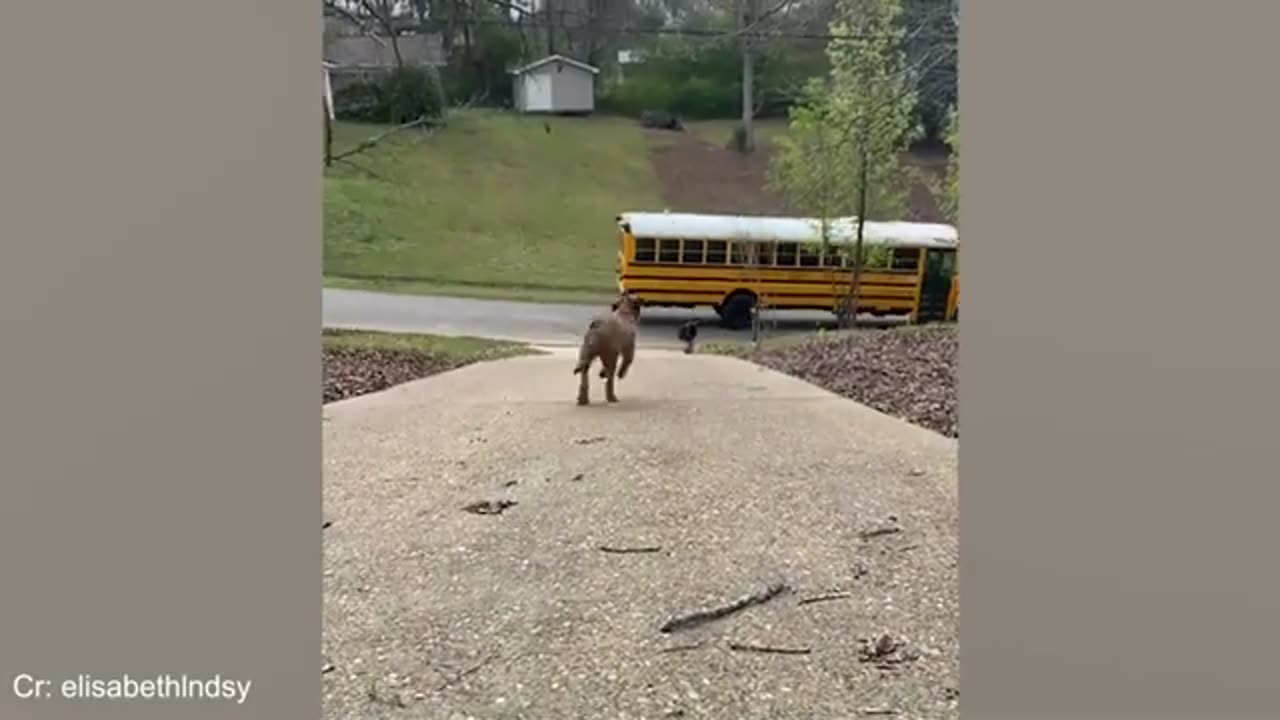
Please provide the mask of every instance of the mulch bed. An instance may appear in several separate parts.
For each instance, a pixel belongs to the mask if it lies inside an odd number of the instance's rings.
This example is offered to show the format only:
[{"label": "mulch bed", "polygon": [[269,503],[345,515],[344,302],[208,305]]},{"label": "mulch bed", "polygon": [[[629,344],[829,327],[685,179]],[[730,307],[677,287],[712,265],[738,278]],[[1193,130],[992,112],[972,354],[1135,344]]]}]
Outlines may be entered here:
[{"label": "mulch bed", "polygon": [[458,368],[470,362],[465,360],[411,351],[325,347],[323,351],[323,402],[327,403],[383,390],[392,386]]},{"label": "mulch bed", "polygon": [[957,376],[958,330],[957,325],[945,325],[861,331],[835,339],[818,339],[799,344],[771,348],[767,345],[757,353],[747,349],[732,354],[799,378],[835,393],[950,437],[958,438]]}]

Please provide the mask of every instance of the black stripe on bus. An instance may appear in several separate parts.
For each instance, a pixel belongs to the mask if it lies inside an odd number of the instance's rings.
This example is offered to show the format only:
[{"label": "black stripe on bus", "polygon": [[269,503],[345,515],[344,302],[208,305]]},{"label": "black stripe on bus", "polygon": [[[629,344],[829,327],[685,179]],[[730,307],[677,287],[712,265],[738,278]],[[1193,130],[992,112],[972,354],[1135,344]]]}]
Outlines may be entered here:
[{"label": "black stripe on bus", "polygon": [[[849,278],[824,279],[816,278],[772,278],[764,279],[733,277],[695,276],[688,275],[680,276],[663,275],[663,276],[633,274],[629,273],[621,276],[622,280],[652,281],[665,282],[707,282],[749,284],[759,283],[780,284],[818,285],[829,287],[835,285],[849,285]],[[879,285],[895,287],[913,287],[917,284],[916,279],[913,275],[910,282],[888,282],[877,280],[863,279],[860,284],[867,285]]]},{"label": "black stripe on bus", "polygon": [[[673,296],[690,297],[707,297],[708,300],[717,302],[727,296],[729,292],[724,292],[704,290],[660,290],[641,287],[628,287],[626,291],[637,293],[635,295],[665,297]],[[872,302],[876,301],[897,302],[915,305],[915,296],[885,295],[877,295],[873,292],[867,292],[868,288],[858,293],[859,302]],[[825,301],[831,300],[833,296],[828,292],[817,293],[807,292],[765,292],[764,296],[768,299],[796,299],[796,297],[819,297]]]},{"label": "black stripe on bus", "polygon": [[[671,277],[637,276],[628,274],[620,277],[622,283],[634,283],[638,284],[684,282],[710,282],[741,287],[745,289],[758,284],[766,287],[778,285],[793,285],[830,290],[835,287],[847,287],[850,283],[846,281],[835,282],[811,279],[807,280],[775,280],[759,281],[741,278]],[[917,283],[892,283],[870,280],[863,280],[858,284],[862,288],[892,288],[900,290],[914,290]]]},{"label": "black stripe on bus", "polygon": [[[753,272],[792,272],[815,273],[824,272],[845,275],[852,275],[852,268],[841,268],[817,266],[763,266],[759,267],[705,264],[680,264],[634,263],[629,266],[641,270],[708,270],[714,272],[732,273]],[[915,277],[918,273],[918,269],[894,269],[864,266],[862,272],[866,273],[899,275],[906,277]]]}]

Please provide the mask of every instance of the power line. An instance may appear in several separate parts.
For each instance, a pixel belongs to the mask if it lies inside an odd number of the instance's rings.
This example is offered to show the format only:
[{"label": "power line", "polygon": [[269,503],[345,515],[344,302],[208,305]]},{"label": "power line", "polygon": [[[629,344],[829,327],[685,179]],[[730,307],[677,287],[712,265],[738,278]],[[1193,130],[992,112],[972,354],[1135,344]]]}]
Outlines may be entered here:
[{"label": "power line", "polygon": [[[589,27],[592,31],[609,34],[737,39],[745,36],[760,39],[784,39],[839,40],[853,41],[883,39],[896,37],[907,38],[901,33],[841,33],[775,30],[676,28],[643,28],[626,25],[594,25]],[[501,18],[458,18],[454,22],[459,27],[495,26],[516,29],[547,29],[564,30],[587,29],[587,25],[576,26],[537,20],[509,20]],[[912,33],[910,39],[914,41],[925,40],[940,42],[956,42],[959,34],[947,32],[930,33]]]}]

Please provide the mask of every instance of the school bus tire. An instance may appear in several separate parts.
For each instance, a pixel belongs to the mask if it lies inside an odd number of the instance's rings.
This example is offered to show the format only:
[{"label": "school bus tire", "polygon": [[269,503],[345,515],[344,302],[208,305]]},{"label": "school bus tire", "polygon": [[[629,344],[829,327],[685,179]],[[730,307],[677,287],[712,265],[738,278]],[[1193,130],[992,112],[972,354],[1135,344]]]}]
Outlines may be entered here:
[{"label": "school bus tire", "polygon": [[749,291],[739,290],[729,294],[721,304],[719,313],[723,326],[732,330],[741,330],[751,327],[752,313],[756,300],[755,295]]}]

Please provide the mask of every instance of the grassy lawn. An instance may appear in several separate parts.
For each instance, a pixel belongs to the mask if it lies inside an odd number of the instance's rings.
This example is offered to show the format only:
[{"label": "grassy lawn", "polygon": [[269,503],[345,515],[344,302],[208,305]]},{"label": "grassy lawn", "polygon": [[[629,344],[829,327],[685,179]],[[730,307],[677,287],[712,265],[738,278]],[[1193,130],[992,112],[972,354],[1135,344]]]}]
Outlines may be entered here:
[{"label": "grassy lawn", "polygon": [[343,349],[418,353],[466,363],[539,353],[539,352],[521,343],[462,336],[444,336],[424,334],[408,334],[326,329],[322,331],[324,349]]},{"label": "grassy lawn", "polygon": [[[614,265],[617,242],[614,218],[621,210],[662,208],[657,179],[649,160],[646,139],[633,120],[621,118],[544,118],[475,109],[451,115],[449,127],[431,136],[413,130],[395,135],[372,150],[350,158],[364,169],[337,162],[325,175],[324,269],[326,285],[418,293],[533,300],[600,301],[616,291]],[[335,126],[333,150],[337,154],[385,128],[376,126],[340,123]]]},{"label": "grassy lawn", "polygon": [[404,279],[354,278],[325,276],[324,285],[332,288],[365,290],[397,294],[424,295],[553,303],[586,304],[602,304],[610,301],[617,288],[611,284],[608,290],[594,289],[575,290],[540,287],[523,287],[516,285],[504,287],[481,284],[459,284],[421,280]]}]

